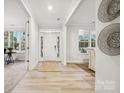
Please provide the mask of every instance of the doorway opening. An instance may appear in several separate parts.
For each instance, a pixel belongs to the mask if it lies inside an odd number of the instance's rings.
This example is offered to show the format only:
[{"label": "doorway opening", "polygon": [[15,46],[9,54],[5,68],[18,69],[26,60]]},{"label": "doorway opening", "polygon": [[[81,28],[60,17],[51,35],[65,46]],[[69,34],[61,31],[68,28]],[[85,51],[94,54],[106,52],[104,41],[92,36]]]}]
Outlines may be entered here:
[{"label": "doorway opening", "polygon": [[39,58],[40,56],[39,60],[42,61],[52,61],[50,62],[55,61],[53,62],[58,61],[60,61],[60,32],[56,32],[52,31],[54,32],[50,31],[44,31],[40,32],[39,40],[40,38],[39,42],[40,40],[39,45],[40,50],[39,48],[40,51],[39,52]]}]

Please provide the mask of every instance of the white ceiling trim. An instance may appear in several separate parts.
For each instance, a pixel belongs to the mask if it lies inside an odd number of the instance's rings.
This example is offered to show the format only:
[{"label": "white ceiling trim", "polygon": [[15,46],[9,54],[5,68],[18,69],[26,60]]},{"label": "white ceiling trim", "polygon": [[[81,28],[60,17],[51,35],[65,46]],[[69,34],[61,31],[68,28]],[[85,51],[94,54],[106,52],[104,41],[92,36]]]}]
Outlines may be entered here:
[{"label": "white ceiling trim", "polygon": [[21,31],[25,32],[25,26],[6,26],[5,28],[4,26],[4,31]]},{"label": "white ceiling trim", "polygon": [[72,4],[72,5],[69,10],[67,16],[65,16],[64,26],[65,24],[66,26],[66,24],[74,13],[78,7],[82,0],[75,0]]},{"label": "white ceiling trim", "polygon": [[55,29],[40,29],[40,32],[48,33],[55,32],[60,33],[62,31]]},{"label": "white ceiling trim", "polygon": [[63,27],[60,25],[39,25],[39,29],[50,29],[48,28],[55,29],[61,29]]},{"label": "white ceiling trim", "polygon": [[76,26],[89,25],[95,25],[95,22],[91,22],[93,23],[87,23],[75,24],[66,24],[66,26]]}]

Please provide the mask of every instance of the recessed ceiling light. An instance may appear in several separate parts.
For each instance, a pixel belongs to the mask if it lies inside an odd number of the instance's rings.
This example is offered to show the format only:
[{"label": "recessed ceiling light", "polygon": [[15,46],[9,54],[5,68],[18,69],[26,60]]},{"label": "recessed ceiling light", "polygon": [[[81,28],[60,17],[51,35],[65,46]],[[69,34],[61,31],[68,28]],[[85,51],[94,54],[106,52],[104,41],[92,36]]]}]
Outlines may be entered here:
[{"label": "recessed ceiling light", "polygon": [[53,6],[51,5],[50,6],[49,4],[48,9],[50,12],[53,8]]}]

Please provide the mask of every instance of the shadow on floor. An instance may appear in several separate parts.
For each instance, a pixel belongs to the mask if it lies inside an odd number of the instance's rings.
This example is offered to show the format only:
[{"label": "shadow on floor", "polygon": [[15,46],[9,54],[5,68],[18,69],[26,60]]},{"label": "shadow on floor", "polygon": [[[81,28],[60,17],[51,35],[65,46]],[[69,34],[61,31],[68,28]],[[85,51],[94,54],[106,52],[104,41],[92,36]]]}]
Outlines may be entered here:
[{"label": "shadow on floor", "polygon": [[95,77],[95,72],[92,70],[88,68],[88,63],[84,63],[86,64],[75,64],[78,66],[82,69],[89,73],[91,73],[91,75]]}]

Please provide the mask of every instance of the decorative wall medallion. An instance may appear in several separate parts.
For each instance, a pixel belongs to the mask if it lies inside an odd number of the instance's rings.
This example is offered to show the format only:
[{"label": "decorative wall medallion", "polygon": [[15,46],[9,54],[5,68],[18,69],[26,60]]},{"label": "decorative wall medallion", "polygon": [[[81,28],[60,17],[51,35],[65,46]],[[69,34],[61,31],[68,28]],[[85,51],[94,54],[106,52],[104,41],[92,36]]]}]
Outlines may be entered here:
[{"label": "decorative wall medallion", "polygon": [[113,24],[112,24],[104,28],[100,33],[98,37],[97,44],[98,42],[98,46],[102,52],[108,55],[113,56],[121,54],[120,53],[120,24],[119,23],[115,23]]},{"label": "decorative wall medallion", "polygon": [[113,20],[119,16],[120,16],[120,0],[102,0],[102,1],[98,10],[98,19],[102,22],[108,22]]}]

